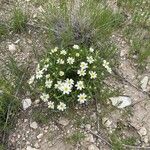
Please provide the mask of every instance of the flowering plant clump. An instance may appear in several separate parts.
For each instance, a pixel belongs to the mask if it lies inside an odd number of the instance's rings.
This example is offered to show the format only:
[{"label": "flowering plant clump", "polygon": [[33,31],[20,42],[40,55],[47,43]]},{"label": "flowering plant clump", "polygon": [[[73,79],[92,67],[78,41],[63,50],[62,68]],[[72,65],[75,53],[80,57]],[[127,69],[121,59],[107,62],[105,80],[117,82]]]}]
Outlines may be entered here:
[{"label": "flowering plant clump", "polygon": [[98,90],[99,85],[101,85],[106,76],[106,74],[111,73],[111,69],[107,61],[100,57],[100,54],[98,50],[94,50],[92,47],[88,48],[81,48],[77,45],[75,45],[71,48],[65,49],[60,49],[56,47],[50,50],[44,58],[40,62],[37,66],[36,70],[34,75],[30,78],[28,83],[32,86],[33,84],[37,87],[40,94],[40,98],[43,102],[47,104],[48,108],[52,109],[56,109],[60,111],[63,111],[72,104],[73,106],[77,103],[81,104],[86,103],[92,100]]}]

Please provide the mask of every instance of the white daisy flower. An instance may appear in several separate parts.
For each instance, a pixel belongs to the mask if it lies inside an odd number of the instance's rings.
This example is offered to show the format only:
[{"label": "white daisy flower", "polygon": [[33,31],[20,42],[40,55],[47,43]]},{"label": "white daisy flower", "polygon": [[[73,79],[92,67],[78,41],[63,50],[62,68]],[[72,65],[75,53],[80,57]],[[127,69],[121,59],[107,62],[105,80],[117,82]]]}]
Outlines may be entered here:
[{"label": "white daisy flower", "polygon": [[94,52],[94,50],[91,46],[89,50],[90,52]]},{"label": "white daisy flower", "polygon": [[88,57],[87,56],[87,61],[90,65],[91,64],[95,61],[94,60],[92,56]]},{"label": "white daisy flower", "polygon": [[63,93],[64,94],[70,94],[71,90],[71,86],[67,83],[63,83],[60,88],[60,89]]},{"label": "white daisy flower", "polygon": [[64,60],[59,58],[57,61],[57,64],[64,64]]},{"label": "white daisy flower", "polygon": [[63,111],[66,109],[66,104],[62,102],[60,102],[60,103],[57,107],[58,110]]},{"label": "white daisy flower", "polygon": [[47,74],[46,77],[46,79],[50,78],[50,74]]},{"label": "white daisy flower", "polygon": [[79,49],[81,48],[77,45],[74,45],[73,48],[75,49]]},{"label": "white daisy flower", "polygon": [[29,86],[30,85],[34,82],[35,78],[34,74],[32,77],[31,75],[31,77],[28,81]]},{"label": "white daisy flower", "polygon": [[75,61],[76,60],[72,57],[68,57],[67,62],[69,64],[73,64]]},{"label": "white daisy flower", "polygon": [[63,70],[62,72],[61,70],[59,73],[60,76],[63,76],[64,74]]},{"label": "white daisy flower", "polygon": [[54,109],[54,102],[50,101],[48,103],[48,108]]},{"label": "white daisy flower", "polygon": [[49,64],[46,65],[45,64],[42,70],[44,71],[48,71],[47,70],[49,66]]},{"label": "white daisy flower", "polygon": [[62,82],[63,81],[57,81],[57,84],[54,85],[55,89],[57,89],[61,90]]},{"label": "white daisy flower", "polygon": [[36,73],[36,79],[41,79],[43,76],[43,70],[37,70]]},{"label": "white daisy flower", "polygon": [[78,57],[81,55],[78,53],[77,52],[75,56]]},{"label": "white daisy flower", "polygon": [[79,74],[79,76],[85,76],[86,75],[86,71],[82,69],[80,70],[79,71],[78,69],[77,74]]},{"label": "white daisy flower", "polygon": [[53,53],[57,52],[58,48],[59,47],[55,47],[55,48],[51,50],[51,53]]},{"label": "white daisy flower", "polygon": [[49,97],[49,94],[43,93],[42,94],[40,97],[44,102],[48,101]]},{"label": "white daisy flower", "polygon": [[88,63],[82,62],[80,64],[81,69],[87,69],[88,67]]},{"label": "white daisy flower", "polygon": [[77,88],[77,90],[81,90],[85,88],[84,86],[84,82],[82,81],[78,81],[76,85],[75,85]]},{"label": "white daisy flower", "polygon": [[64,50],[63,50],[59,53],[62,55],[66,55],[68,53]]},{"label": "white daisy flower", "polygon": [[103,65],[107,70],[109,73],[112,73],[112,70],[109,66],[109,62],[108,62],[105,60],[103,60]]},{"label": "white daisy flower", "polygon": [[97,73],[94,71],[89,71],[89,73],[91,77],[89,78],[93,79],[97,78]]},{"label": "white daisy flower", "polygon": [[68,79],[68,78],[64,81],[68,84],[69,84],[70,87],[72,87],[74,83],[75,82],[71,79]]},{"label": "white daisy flower", "polygon": [[84,93],[78,95],[78,100],[80,104],[82,104],[86,102],[87,101],[86,97],[88,96]]},{"label": "white daisy flower", "polygon": [[49,88],[53,87],[52,86],[53,81],[51,80],[46,80],[45,85],[45,87]]}]

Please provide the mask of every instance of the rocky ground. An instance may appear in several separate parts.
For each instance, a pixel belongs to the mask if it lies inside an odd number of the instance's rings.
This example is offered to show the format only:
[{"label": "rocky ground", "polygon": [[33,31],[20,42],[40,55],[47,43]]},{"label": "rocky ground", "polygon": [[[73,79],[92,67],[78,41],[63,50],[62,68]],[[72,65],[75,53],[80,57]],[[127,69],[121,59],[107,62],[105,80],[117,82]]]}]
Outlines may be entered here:
[{"label": "rocky ground", "polygon": [[[10,133],[8,143],[9,150],[107,150],[111,149],[109,143],[106,142],[109,141],[108,133],[110,133],[117,128],[118,122],[122,122],[129,130],[123,130],[122,136],[134,135],[136,139],[138,139],[137,143],[142,147],[146,147],[150,146],[150,99],[150,70],[149,66],[145,67],[147,68],[141,75],[137,70],[135,65],[129,57],[129,46],[123,36],[119,33],[114,33],[112,39],[116,44],[120,51],[119,53],[120,57],[118,69],[116,69],[117,74],[118,75],[114,74],[105,82],[109,85],[118,88],[123,92],[121,96],[112,98],[108,103],[113,104],[117,108],[110,113],[104,116],[102,115],[100,106],[96,111],[95,108],[89,110],[85,109],[84,112],[78,111],[77,113],[82,119],[87,121],[80,122],[77,127],[77,119],[66,116],[59,116],[57,120],[49,120],[46,124],[41,124],[37,121],[33,119],[32,114],[34,110],[39,104],[38,100],[34,102],[31,102],[27,94],[21,98],[23,99],[22,103],[26,101],[23,105],[23,109],[16,125],[15,129]],[[36,49],[36,54],[41,52],[45,50],[43,45],[45,44],[42,39],[46,35],[41,31],[37,32],[32,29],[32,26],[30,26],[31,29],[27,33],[19,35],[16,34],[15,36],[10,33],[10,37],[1,42],[0,46],[1,50],[6,50],[13,54],[12,55],[16,56],[17,61],[23,63],[26,61],[31,62],[31,55],[33,56],[33,48]],[[4,21],[8,21],[10,18],[10,12],[14,9],[10,7],[13,1],[6,2],[2,0],[1,4],[0,17]],[[35,21],[31,23],[36,23],[36,17],[39,11],[43,11],[41,6],[35,6],[26,0],[26,2],[22,1],[19,4],[23,7],[27,7],[30,11],[30,16]],[[124,107],[129,106],[129,110],[132,114],[125,115]],[[141,149],[137,147],[131,147],[125,146],[129,149]],[[116,10],[116,8],[111,1],[110,6]],[[119,106],[115,103],[124,102]],[[32,57],[32,62],[36,63],[35,59]],[[78,134],[77,139],[73,135]],[[88,120],[85,119],[88,114]]]}]

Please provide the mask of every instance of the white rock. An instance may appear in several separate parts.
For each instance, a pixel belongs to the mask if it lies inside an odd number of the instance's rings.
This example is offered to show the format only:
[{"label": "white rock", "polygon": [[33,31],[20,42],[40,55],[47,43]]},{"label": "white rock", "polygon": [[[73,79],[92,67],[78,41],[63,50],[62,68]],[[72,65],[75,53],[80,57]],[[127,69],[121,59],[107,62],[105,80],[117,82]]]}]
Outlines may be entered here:
[{"label": "white rock", "polygon": [[65,118],[61,118],[61,120],[60,118],[58,123],[64,126],[67,126],[69,124],[69,120]]},{"label": "white rock", "polygon": [[91,129],[91,125],[90,124],[86,124],[85,127],[86,130],[90,130]]},{"label": "white rock", "polygon": [[118,108],[123,108],[131,105],[131,98],[127,96],[117,96],[119,97],[114,97],[110,98],[111,101],[113,106],[116,106]]},{"label": "white rock", "polygon": [[38,135],[37,138],[40,139],[43,137],[43,133],[42,133]]},{"label": "white rock", "polygon": [[139,136],[145,136],[147,133],[147,131],[145,127],[141,127],[141,129],[137,132],[141,135]]},{"label": "white rock", "polygon": [[149,137],[146,135],[143,139],[143,140],[147,145],[149,141]]},{"label": "white rock", "polygon": [[39,150],[35,148],[30,147],[32,146],[27,146],[26,150]]},{"label": "white rock", "polygon": [[88,149],[89,150],[99,150],[99,148],[93,144],[89,146]]},{"label": "white rock", "polygon": [[38,126],[36,122],[32,122],[30,125],[31,128],[36,129],[37,129]]},{"label": "white rock", "polygon": [[22,101],[23,109],[25,110],[29,107],[30,107],[32,103],[31,99],[27,98],[28,99],[23,99]]},{"label": "white rock", "polygon": [[39,144],[37,143],[33,146],[36,148],[40,148]]},{"label": "white rock", "polygon": [[149,76],[145,76],[141,81],[141,87],[143,91],[146,91],[147,86],[149,78],[147,77]]},{"label": "white rock", "polygon": [[8,45],[8,48],[10,52],[14,52],[16,49],[16,45],[15,44],[12,44]]}]

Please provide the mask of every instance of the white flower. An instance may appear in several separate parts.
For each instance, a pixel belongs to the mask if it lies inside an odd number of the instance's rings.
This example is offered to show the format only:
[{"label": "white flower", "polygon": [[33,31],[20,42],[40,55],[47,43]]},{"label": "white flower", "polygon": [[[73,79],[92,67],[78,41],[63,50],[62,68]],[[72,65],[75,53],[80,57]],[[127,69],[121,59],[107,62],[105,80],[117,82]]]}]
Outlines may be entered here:
[{"label": "white flower", "polygon": [[86,100],[87,95],[84,93],[78,95],[78,100],[80,104],[83,104],[87,99]]},{"label": "white flower", "polygon": [[80,70],[79,71],[78,69],[77,74],[79,74],[79,76],[85,76],[86,75],[86,71],[82,69]]},{"label": "white flower", "polygon": [[88,68],[88,64],[84,62],[81,62],[80,65],[81,69],[84,69]]},{"label": "white flower", "polygon": [[61,88],[60,86],[60,90],[64,93],[62,94],[70,94],[71,90],[72,87],[67,83],[62,83]]},{"label": "white flower", "polygon": [[84,82],[82,81],[78,81],[76,85],[75,85],[77,88],[77,90],[81,90],[84,89]]},{"label": "white flower", "polygon": [[45,85],[45,87],[50,88],[52,87],[52,82],[54,81],[50,80],[46,80]]},{"label": "white flower", "polygon": [[44,102],[48,101],[49,97],[49,94],[43,93],[42,94],[40,97]]},{"label": "white flower", "polygon": [[64,64],[64,60],[59,58],[57,61],[57,64]]},{"label": "white flower", "polygon": [[49,66],[49,64],[46,65],[45,64],[42,70],[44,71],[48,71],[47,70]]},{"label": "white flower", "polygon": [[38,64],[36,70],[36,71],[40,70],[40,64]]},{"label": "white flower", "polygon": [[74,45],[73,48],[75,49],[79,49],[81,48],[77,45]]},{"label": "white flower", "polygon": [[43,70],[37,70],[36,73],[36,79],[39,79],[43,77]]},{"label": "white flower", "polygon": [[112,69],[109,67],[106,68],[109,73],[112,73]]},{"label": "white flower", "polygon": [[68,79],[68,78],[64,81],[71,87],[72,87],[74,83],[75,82],[71,79]]},{"label": "white flower", "polygon": [[105,60],[103,60],[103,65],[107,70],[109,73],[112,73],[112,70],[109,66],[109,62],[108,62]]},{"label": "white flower", "polygon": [[90,52],[94,52],[94,50],[91,46],[89,50]]},{"label": "white flower", "polygon": [[63,70],[62,72],[61,70],[59,73],[60,76],[63,76],[64,74]]},{"label": "white flower", "polygon": [[81,55],[78,53],[77,52],[75,56],[78,57]]},{"label": "white flower", "polygon": [[68,57],[67,62],[69,64],[73,64],[75,60],[74,59],[73,57]]},{"label": "white flower", "polygon": [[63,50],[59,53],[62,55],[66,55],[68,53],[64,50]]},{"label": "white flower", "polygon": [[60,102],[60,103],[57,107],[58,110],[63,111],[66,109],[66,104],[62,102]]},{"label": "white flower", "polygon": [[103,60],[103,66],[105,67],[109,65],[109,64],[110,63],[105,60]]},{"label": "white flower", "polygon": [[91,64],[95,61],[94,60],[92,56],[88,57],[87,56],[87,61],[90,65]]},{"label": "white flower", "polygon": [[97,73],[94,71],[89,71],[89,73],[91,77],[89,78],[94,79],[97,77]]},{"label": "white flower", "polygon": [[53,53],[57,52],[58,48],[59,47],[55,47],[55,48],[51,50],[51,53]]},{"label": "white flower", "polygon": [[47,74],[46,77],[46,79],[50,78],[50,74]]},{"label": "white flower", "polygon": [[93,79],[97,78],[97,73],[94,71],[89,71],[89,73],[91,77],[89,78]]},{"label": "white flower", "polygon": [[28,81],[29,86],[30,85],[34,82],[35,76],[34,75],[32,76],[31,77]]},{"label": "white flower", "polygon": [[54,109],[54,102],[50,101],[48,103],[48,108]]},{"label": "white flower", "polygon": [[57,89],[61,90],[62,82],[63,81],[57,81],[57,84],[54,85],[55,89]]}]

